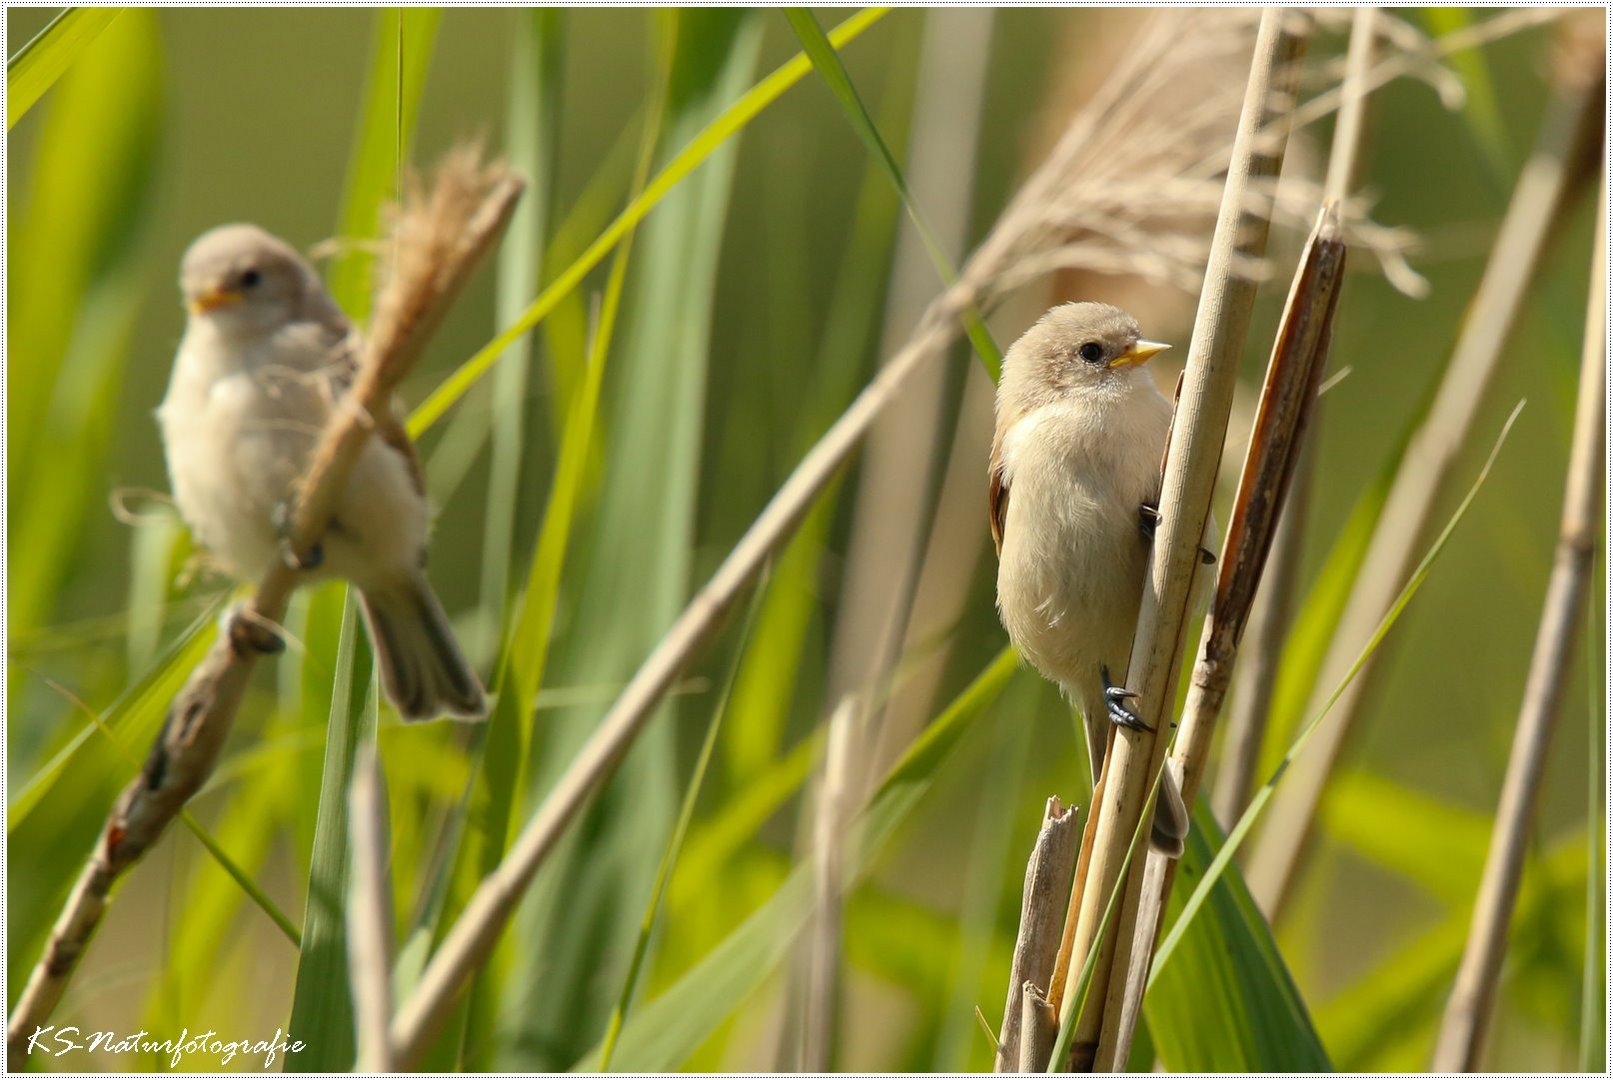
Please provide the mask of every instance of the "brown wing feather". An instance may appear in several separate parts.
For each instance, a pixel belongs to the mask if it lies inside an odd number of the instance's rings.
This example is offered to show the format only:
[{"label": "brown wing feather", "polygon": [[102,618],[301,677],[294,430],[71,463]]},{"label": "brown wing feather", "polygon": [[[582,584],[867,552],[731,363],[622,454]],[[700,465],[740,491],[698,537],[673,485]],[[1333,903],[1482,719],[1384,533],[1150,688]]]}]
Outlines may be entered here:
[{"label": "brown wing feather", "polygon": [[1010,488],[1001,462],[994,456],[990,473],[988,500],[989,523],[997,554],[1001,557],[1010,493]]}]

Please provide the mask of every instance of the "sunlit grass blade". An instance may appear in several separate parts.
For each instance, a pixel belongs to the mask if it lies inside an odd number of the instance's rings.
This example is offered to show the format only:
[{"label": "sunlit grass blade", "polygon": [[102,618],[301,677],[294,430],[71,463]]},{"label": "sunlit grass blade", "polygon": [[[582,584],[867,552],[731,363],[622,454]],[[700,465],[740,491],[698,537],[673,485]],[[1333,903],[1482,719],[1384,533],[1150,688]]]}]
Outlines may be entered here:
[{"label": "sunlit grass blade", "polygon": [[[798,866],[775,894],[707,956],[656,999],[641,1007],[623,1028],[616,1055],[619,1070],[633,1072],[674,1071],[749,998],[778,965],[812,912],[813,894],[810,866]],[[852,887],[917,806],[954,750],[996,699],[1018,666],[1017,655],[1005,648],[917,739],[885,778],[855,822],[846,848],[845,885]],[[574,1068],[591,1070],[598,1059],[597,1049]]]},{"label": "sunlit grass blade", "polygon": [[608,1023],[599,1058],[598,1071],[607,1072],[623,1024],[635,997],[639,979],[649,948],[650,941],[668,884],[677,865],[702,786],[727,712],[740,663],[750,643],[765,577],[765,573],[736,642],[733,660],[714,709],[685,791],[676,822],[657,870],[623,986]]},{"label": "sunlit grass blade", "polygon": [[[1588,694],[1587,723],[1588,738],[1587,769],[1586,919],[1580,1011],[1578,1068],[1585,1073],[1606,1072],[1606,917],[1606,726],[1596,721],[1605,715],[1602,694],[1602,659],[1606,655],[1598,631],[1595,605],[1586,605],[1584,639],[1586,644],[1585,667]],[[1600,567],[1592,576],[1593,581],[1606,581],[1605,566]]]},{"label": "sunlit grass blade", "polygon": [[[1328,1072],[1332,1067],[1307,1006],[1297,988],[1266,921],[1242,881],[1235,865],[1226,869],[1210,894],[1205,912],[1191,924],[1178,947],[1174,961],[1150,987],[1142,1005],[1159,1059],[1167,1070],[1201,1072]],[[1218,826],[1201,799],[1181,863],[1182,880],[1192,880],[1210,864],[1222,837]],[[1173,919],[1183,906],[1183,895],[1175,892],[1165,918]]]},{"label": "sunlit grass blade", "polygon": [[68,8],[63,11],[7,61],[6,88],[8,130],[17,123],[120,12],[114,8]]},{"label": "sunlit grass blade", "polygon": [[356,592],[348,589],[325,750],[299,962],[288,1027],[304,1041],[308,1050],[287,1060],[288,1069],[313,1072],[344,1071],[352,1067],[355,1047],[346,944],[345,907],[350,859],[347,822],[347,792],[358,742],[367,733],[373,737],[377,719],[376,701],[370,677],[371,655],[366,639],[358,629]]},{"label": "sunlit grass blade", "polygon": [[381,234],[380,210],[384,202],[396,196],[399,173],[405,163],[442,12],[433,8],[389,8],[378,11],[364,102],[356,130],[338,225],[341,247],[328,272],[328,287],[341,308],[362,324],[369,312],[374,252],[366,245]]},{"label": "sunlit grass blade", "polygon": [[1366,663],[1420,587],[1476,497],[1523,406],[1521,401],[1507,419],[1496,442],[1478,475],[1454,513],[1421,560],[1348,671],[1326,700],[1321,710],[1304,726],[1271,776],[1253,797],[1163,940],[1156,952],[1151,981],[1156,980],[1187,929],[1205,903],[1208,895],[1259,816],[1288,767],[1298,755],[1334,704]]},{"label": "sunlit grass blade", "polygon": [[[949,287],[957,283],[958,275],[913,196],[899,163],[882,136],[856,90],[833,44],[807,9],[793,8],[785,12],[790,25],[818,73],[845,113],[849,122],[876,160],[880,162],[898,193],[943,283]],[[971,305],[961,316],[970,341],[994,382],[1001,376],[1001,354],[978,312]]]},{"label": "sunlit grass blade", "polygon": [[[759,82],[690,139],[598,238],[529,305],[523,315],[452,373],[410,417],[409,430],[415,436],[436,422],[500,357],[512,341],[534,327],[596,267],[632,226],[642,220],[671,190],[811,70],[810,62],[803,53],[793,58]],[[847,19],[828,35],[837,48],[851,41],[884,15],[884,9],[867,9]]]},{"label": "sunlit grass blade", "polygon": [[[8,240],[8,262],[29,268],[7,284],[6,448],[7,454],[8,631],[23,634],[43,624],[83,543],[86,519],[105,491],[106,455],[113,436],[134,325],[150,286],[144,255],[164,112],[162,51],[155,12],[130,10],[111,23],[59,83],[33,154],[33,163]],[[51,468],[24,468],[26,462],[50,462]],[[8,697],[17,681],[8,677]]]}]

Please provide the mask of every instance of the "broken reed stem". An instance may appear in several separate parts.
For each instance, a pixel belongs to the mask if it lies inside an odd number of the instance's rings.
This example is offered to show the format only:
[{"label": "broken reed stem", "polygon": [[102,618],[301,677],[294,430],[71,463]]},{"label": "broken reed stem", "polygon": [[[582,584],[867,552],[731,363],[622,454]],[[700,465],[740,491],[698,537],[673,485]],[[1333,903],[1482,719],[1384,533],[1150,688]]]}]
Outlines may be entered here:
[{"label": "broken reed stem", "polygon": [[[1329,350],[1347,254],[1337,205],[1324,206],[1297,268],[1271,356],[1231,516],[1215,594],[1199,646],[1171,764],[1185,802],[1192,807],[1202,781],[1215,728],[1242,637],[1304,445]],[[1152,959],[1178,863],[1152,850],[1148,855],[1117,1037],[1116,1060],[1125,1061],[1148,980]]]},{"label": "broken reed stem", "polygon": [[[8,1055],[15,1064],[19,1047],[55,1007],[104,913],[113,885],[157,840],[182,807],[211,775],[257,661],[259,650],[247,643],[282,623],[289,597],[301,578],[286,561],[278,561],[265,572],[253,597],[238,609],[175,698],[141,773],[120,794],[9,1019],[7,1034]],[[298,491],[288,532],[290,550],[304,555],[318,540],[366,438],[389,419],[392,390],[406,374],[451,301],[506,222],[524,185],[500,166],[481,166],[474,151],[460,150],[445,159],[431,194],[408,200],[395,225],[400,274],[385,284],[377,303],[376,330],[364,344],[354,383],[332,414]],[[446,209],[465,213],[444,218],[442,199],[457,194]]]},{"label": "broken reed stem", "polygon": [[1030,1015],[1032,993],[1052,1020],[1052,1037],[1056,1039],[1058,1018],[1039,988],[1051,985],[1058,954],[1064,913],[1075,863],[1078,834],[1076,808],[1064,808],[1056,796],[1047,799],[1044,817],[1026,869],[1020,916],[993,1072],[1043,1071],[1054,1045],[1051,1039],[1038,1049],[1021,1043],[1028,1033],[1040,1040],[1042,1033],[1024,1028],[1025,1018]]},{"label": "broken reed stem", "polygon": [[347,938],[357,1049],[355,1069],[360,1072],[389,1072],[392,1067],[392,1056],[387,1036],[391,1010],[393,908],[388,864],[389,844],[383,785],[375,744],[367,741],[359,750],[348,795],[351,854],[350,886],[346,914]]},{"label": "broken reed stem", "polygon": [[[1253,281],[1234,272],[1234,264],[1258,262],[1264,255],[1270,217],[1249,207],[1249,186],[1277,176],[1286,144],[1286,125],[1309,21],[1270,8],[1263,13],[1206,272],[1159,502],[1161,521],[1155,539],[1125,686],[1138,693],[1138,713],[1154,726],[1153,732],[1114,728],[1103,768],[1105,781],[1102,799],[1095,799],[1087,830],[1092,836],[1090,863],[1074,897],[1080,902],[1068,979],[1080,968],[1072,960],[1099,949],[1085,1008],[1076,1019],[1071,1048],[1073,1068],[1116,1069],[1112,1054],[1125,979],[1111,980],[1110,973],[1127,969],[1143,860],[1127,874],[1118,924],[1100,936],[1098,928],[1140,822],[1153,808],[1144,802],[1163,763],[1169,735],[1169,702],[1187,619],[1190,590],[1208,514],[1256,287]],[[1066,985],[1062,1005],[1068,1011],[1075,999],[1074,986]]]},{"label": "broken reed stem", "polygon": [[[1418,544],[1451,467],[1465,445],[1485,391],[1506,350],[1510,333],[1552,226],[1564,210],[1586,137],[1599,119],[1604,82],[1581,71],[1570,71],[1556,84],[1535,149],[1523,169],[1433,405],[1406,450],[1303,715],[1319,713],[1392,603],[1413,563]],[[1324,788],[1370,685],[1370,676],[1383,654],[1381,648],[1344,690],[1274,796],[1266,822],[1248,862],[1247,885],[1269,919],[1277,917],[1300,858]]]},{"label": "broken reed stem", "polygon": [[1579,630],[1600,524],[1597,518],[1606,440],[1607,215],[1605,177],[1593,255],[1577,404],[1558,543],[1490,845],[1466,945],[1443,1020],[1431,1067],[1438,1072],[1475,1071],[1480,1068],[1529,839],[1534,829],[1544,768]]}]

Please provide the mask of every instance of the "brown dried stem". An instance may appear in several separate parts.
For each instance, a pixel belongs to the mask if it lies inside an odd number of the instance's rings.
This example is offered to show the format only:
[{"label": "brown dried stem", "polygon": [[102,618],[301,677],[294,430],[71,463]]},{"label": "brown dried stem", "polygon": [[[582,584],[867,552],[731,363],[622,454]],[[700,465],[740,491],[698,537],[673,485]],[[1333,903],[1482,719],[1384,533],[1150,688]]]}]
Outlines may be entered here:
[{"label": "brown dried stem", "polygon": [[[1270,217],[1250,207],[1247,191],[1257,179],[1276,177],[1286,145],[1286,123],[1308,26],[1290,14],[1269,10],[1263,13],[1195,325],[1160,498],[1161,524],[1156,534],[1125,686],[1137,694],[1138,713],[1155,725],[1152,732],[1115,728],[1103,767],[1104,786],[1085,831],[1091,836],[1089,865],[1071,901],[1079,907],[1070,953],[1074,958],[1099,950],[1084,1008],[1076,1018],[1070,1058],[1073,1068],[1111,1070],[1122,1064],[1113,1058],[1142,872],[1141,859],[1125,877],[1119,923],[1100,936],[1100,924],[1141,821],[1153,811],[1148,796],[1164,763],[1168,737],[1169,690],[1174,684],[1188,612],[1190,588],[1207,519],[1255,291],[1254,282],[1234,272],[1235,264],[1262,260]],[[1074,987],[1066,984],[1061,1010],[1068,1012],[1075,1003]],[[1071,961],[1068,978],[1075,979],[1079,967]]]},{"label": "brown dried stem", "polygon": [[1600,523],[1597,518],[1606,443],[1607,216],[1605,178],[1593,256],[1579,387],[1559,539],[1491,841],[1468,938],[1431,1065],[1438,1072],[1474,1071],[1480,1068],[1529,838],[1534,829],[1546,756],[1559,713],[1565,680],[1576,646]]},{"label": "brown dried stem", "polygon": [[1022,1025],[1030,1008],[1032,993],[1051,1018],[1056,1038],[1056,1014],[1039,989],[1051,984],[1059,949],[1063,918],[1076,856],[1076,809],[1063,807],[1057,797],[1048,798],[1043,821],[1027,865],[1020,918],[994,1066],[994,1072],[1043,1071],[1052,1050],[1052,1041],[1029,1040],[1022,1046],[1028,1030]]},{"label": "brown dried stem", "polygon": [[[1521,175],[1432,408],[1406,450],[1304,714],[1319,714],[1332,688],[1340,683],[1405,580],[1449,469],[1464,446],[1490,380],[1497,369],[1546,240],[1567,203],[1587,134],[1598,129],[1603,80],[1558,66],[1566,76],[1556,87],[1537,144]],[[1367,692],[1381,649],[1343,692],[1277,793],[1248,865],[1247,884],[1269,918],[1278,914],[1299,860],[1324,787]]]},{"label": "brown dried stem", "polygon": [[[499,166],[482,166],[474,150],[453,152],[443,163],[428,197],[415,186],[394,224],[396,270],[380,291],[375,328],[362,350],[355,382],[334,410],[298,493],[288,534],[291,551],[306,553],[322,534],[346,477],[371,431],[389,420],[391,392],[413,364],[450,303],[502,229],[522,189],[522,182]],[[174,817],[211,774],[248,685],[260,651],[250,644],[282,621],[290,595],[301,579],[288,562],[278,561],[265,572],[253,597],[232,614],[226,634],[221,634],[176,697],[140,775],[121,793],[10,1017],[7,1033],[8,1055],[14,1064],[28,1034],[48,1017],[62,995],[105,910],[113,885],[158,839]]]}]

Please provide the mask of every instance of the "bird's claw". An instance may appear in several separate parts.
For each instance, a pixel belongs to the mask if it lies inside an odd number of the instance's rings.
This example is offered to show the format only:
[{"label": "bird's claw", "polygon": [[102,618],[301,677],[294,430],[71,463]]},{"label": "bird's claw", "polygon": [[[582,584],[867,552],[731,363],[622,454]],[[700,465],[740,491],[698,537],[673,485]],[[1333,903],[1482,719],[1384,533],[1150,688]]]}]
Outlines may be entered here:
[{"label": "bird's claw", "polygon": [[285,651],[285,642],[278,634],[246,611],[243,605],[237,604],[229,613],[227,625],[228,638],[234,653],[243,657],[255,654],[273,655]]},{"label": "bird's claw", "polygon": [[282,558],[286,565],[293,570],[305,571],[314,569],[322,564],[324,557],[322,543],[315,542],[305,553],[299,553],[294,547],[291,536],[292,512],[289,502],[282,501],[276,504],[271,513],[271,521],[281,540]]},{"label": "bird's claw", "polygon": [[[1145,541],[1152,543],[1162,516],[1156,503],[1145,502],[1139,505],[1139,529]],[[1203,565],[1214,565],[1217,561],[1216,555],[1202,544],[1198,549],[1199,559]]]},{"label": "bird's claw", "polygon": [[1137,692],[1113,684],[1106,665],[1100,665],[1100,672],[1109,719],[1113,723],[1132,730],[1152,733],[1155,729],[1127,707],[1125,701],[1138,698]]}]

